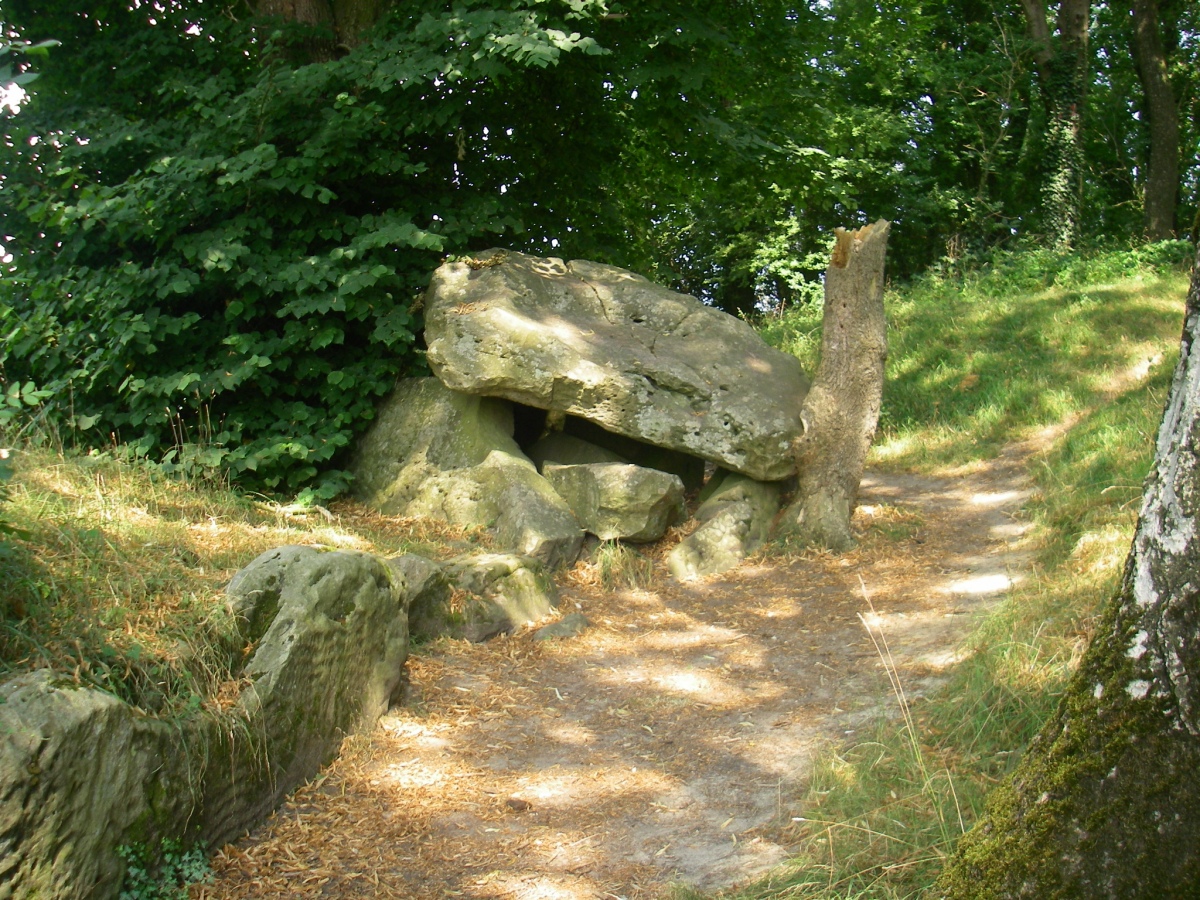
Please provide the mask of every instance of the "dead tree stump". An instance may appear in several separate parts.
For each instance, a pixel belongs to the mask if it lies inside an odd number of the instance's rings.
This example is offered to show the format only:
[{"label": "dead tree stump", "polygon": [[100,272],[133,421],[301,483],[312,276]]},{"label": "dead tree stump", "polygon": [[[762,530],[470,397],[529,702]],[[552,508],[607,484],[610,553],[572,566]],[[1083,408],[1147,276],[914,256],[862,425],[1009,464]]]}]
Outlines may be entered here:
[{"label": "dead tree stump", "polygon": [[826,274],[820,363],[801,412],[803,432],[793,445],[798,471],[798,489],[781,520],[781,529],[799,537],[803,542],[842,552],[855,544],[849,525],[867,456],[879,418],[887,344],[883,298],[886,249],[891,223],[881,220],[854,232],[837,229],[837,242]]}]

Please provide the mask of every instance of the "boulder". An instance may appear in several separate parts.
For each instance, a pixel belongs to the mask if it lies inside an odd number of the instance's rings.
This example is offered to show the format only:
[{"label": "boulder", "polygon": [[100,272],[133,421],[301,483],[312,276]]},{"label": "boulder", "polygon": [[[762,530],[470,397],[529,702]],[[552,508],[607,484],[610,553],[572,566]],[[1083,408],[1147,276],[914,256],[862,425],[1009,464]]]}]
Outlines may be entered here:
[{"label": "boulder", "polygon": [[736,473],[718,470],[702,493],[703,500],[695,515],[701,526],[668,553],[667,566],[672,575],[679,580],[691,580],[707,575],[718,574],[733,568],[762,545],[769,537],[774,518],[779,511],[782,491],[779,484],[758,482]]},{"label": "boulder", "polygon": [[716,515],[698,528],[672,549],[667,557],[667,567],[672,576],[681,581],[689,581],[708,575],[721,573],[738,566],[748,553],[750,524],[752,509],[749,503],[745,501],[727,505]]},{"label": "boulder", "polygon": [[415,641],[429,641],[443,636],[481,642],[502,633],[511,632],[515,626],[503,608],[493,600],[472,594],[453,585],[443,566],[422,557],[410,554],[389,560],[388,565],[396,576],[406,583],[410,594],[409,621],[410,634]]},{"label": "boulder", "polygon": [[702,523],[714,518],[728,505],[747,501],[751,505],[752,515],[749,537],[757,546],[769,538],[774,519],[780,509],[783,490],[782,485],[776,482],[760,482],[735,472],[717,470],[699,497],[701,502],[695,513],[695,518]]},{"label": "boulder", "polygon": [[286,794],[332,759],[346,734],[374,724],[397,695],[408,650],[407,595],[382,561],[365,553],[324,551],[305,547],[284,547],[262,554],[236,575],[227,589],[230,608],[242,623],[242,638],[257,647],[240,674],[249,681],[231,715],[240,728],[218,728],[211,741],[203,795],[204,838],[216,847],[262,820]]},{"label": "boulder", "polygon": [[557,589],[546,568],[535,558],[511,554],[479,553],[459,557],[446,564],[444,570],[449,580],[455,587],[488,601],[501,611],[509,624],[509,631],[514,626],[531,624],[552,613],[557,606],[559,597]]},{"label": "boulder", "polygon": [[203,709],[183,719],[157,719],[106,693],[78,686],[45,670],[19,675],[0,686],[0,898],[115,898],[125,869],[116,848],[142,843],[152,855],[166,838],[217,847],[262,821],[286,794],[331,759],[347,733],[372,725],[396,694],[407,653],[407,599],[402,585],[378,559],[362,554],[289,547],[265,553],[236,575],[228,590],[230,608],[239,623],[239,644],[256,648],[240,673],[242,693],[229,711]]},{"label": "boulder", "polygon": [[631,462],[618,453],[562,431],[554,431],[540,438],[525,451],[541,472],[547,462],[560,465],[569,465],[610,462],[625,463]]},{"label": "boulder", "polygon": [[[567,418],[564,424],[564,433],[569,436],[584,440],[602,449],[621,456],[619,460],[646,468],[654,469],[678,476],[683,483],[686,491],[696,490],[703,486],[706,464],[701,458],[664,447],[657,446],[623,435],[610,432],[587,420],[572,416]],[[568,460],[561,460],[566,465]]]},{"label": "boulder", "polygon": [[448,624],[452,618],[452,586],[442,567],[429,559],[415,554],[407,554],[386,561],[394,577],[404,585],[404,589],[409,598],[408,623],[410,638],[415,642],[424,642],[449,633]]},{"label": "boulder", "polygon": [[621,463],[603,463],[563,466],[547,463],[544,468],[546,478],[567,503],[584,529],[603,540],[622,539],[637,542],[657,541],[670,526],[686,515],[683,484],[679,477],[656,470]]},{"label": "boulder", "polygon": [[455,525],[493,528],[502,546],[539,559],[553,568],[571,564],[577,556],[583,533],[566,505],[549,486],[513,440],[512,408],[506,401],[464,394],[446,389],[436,378],[404,379],[379,409],[376,422],[364,437],[351,464],[356,495],[368,505],[386,514],[429,517]]},{"label": "boulder", "polygon": [[[48,669],[15,676],[0,687],[0,897],[49,898],[117,897],[124,869],[116,846],[136,842],[152,843],[164,836],[177,837],[177,830],[159,831],[156,826],[182,830],[192,809],[192,786],[177,765],[185,758],[167,725],[140,714],[114,696],[55,677]],[[161,790],[167,772],[179,779],[173,790]]]},{"label": "boulder", "polygon": [[526,405],[582,417],[608,430],[714,462],[761,480],[782,480],[795,472],[790,447],[800,428],[799,412],[809,384],[796,358],[767,346],[745,322],[621,269],[589,262],[541,259],[514,252],[492,251],[487,267],[462,260],[439,267],[425,296],[427,355],[433,371],[449,388],[466,393],[506,398]]}]

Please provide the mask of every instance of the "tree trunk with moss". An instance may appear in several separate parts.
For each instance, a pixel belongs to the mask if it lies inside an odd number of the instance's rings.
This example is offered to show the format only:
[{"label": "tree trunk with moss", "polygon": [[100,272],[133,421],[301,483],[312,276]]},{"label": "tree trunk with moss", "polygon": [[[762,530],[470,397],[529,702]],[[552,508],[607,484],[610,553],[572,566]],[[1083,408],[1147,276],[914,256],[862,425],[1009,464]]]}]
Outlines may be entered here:
[{"label": "tree trunk with moss", "polygon": [[932,895],[945,898],[1195,898],[1200,885],[1200,578],[1200,256],[1198,252],[1188,299],[1181,353],[1157,439],[1155,464],[1145,486],[1139,522],[1121,586],[1106,610],[1096,634],[1057,711],[1033,743],[1009,781],[993,791],[984,817],[962,842]]},{"label": "tree trunk with moss", "polygon": [[1070,248],[1079,236],[1084,168],[1083,135],[1084,105],[1089,72],[1088,51],[1090,0],[1060,0],[1051,34],[1047,0],[1021,0],[1047,117],[1045,137],[1046,170],[1042,187],[1042,203],[1047,235],[1056,248]]},{"label": "tree trunk with moss", "polygon": [[878,422],[887,349],[883,299],[885,262],[890,223],[882,220],[854,232],[837,229],[837,241],[826,276],[820,364],[801,413],[803,433],[793,446],[799,475],[796,496],[783,515],[781,527],[807,543],[841,551],[854,545],[850,524],[866,458]]}]

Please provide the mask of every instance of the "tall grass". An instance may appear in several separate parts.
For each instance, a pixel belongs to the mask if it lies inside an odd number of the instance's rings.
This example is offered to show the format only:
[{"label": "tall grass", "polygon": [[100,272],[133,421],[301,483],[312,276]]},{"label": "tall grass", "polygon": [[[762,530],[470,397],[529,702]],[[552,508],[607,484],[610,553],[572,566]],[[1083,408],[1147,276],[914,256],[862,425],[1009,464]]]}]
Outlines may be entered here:
[{"label": "tall grass", "polygon": [[[1055,705],[1089,638],[1095,615],[1119,579],[1178,347],[1189,249],[1174,243],[1090,256],[1039,252],[997,257],[981,268],[936,273],[888,295],[890,355],[881,433],[873,465],[945,474],[980,463],[1013,442],[1038,438],[1027,446],[1035,495],[1024,512],[1031,521],[1036,570],[977,628],[943,690],[911,709],[900,696],[902,719],[881,718],[867,740],[832,750],[819,765],[791,821],[798,854],[789,867],[734,895],[745,900],[772,898],[909,898],[921,896],[932,883],[960,833],[978,816],[989,788],[1008,772]],[[813,363],[819,342],[819,310],[797,310],[762,325],[767,338]]]}]

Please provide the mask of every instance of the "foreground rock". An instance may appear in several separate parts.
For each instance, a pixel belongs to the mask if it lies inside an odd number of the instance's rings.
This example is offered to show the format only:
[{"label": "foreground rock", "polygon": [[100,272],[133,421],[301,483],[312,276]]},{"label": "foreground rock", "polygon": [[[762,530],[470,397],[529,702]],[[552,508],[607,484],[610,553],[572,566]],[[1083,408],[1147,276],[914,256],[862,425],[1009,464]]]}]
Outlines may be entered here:
[{"label": "foreground rock", "polygon": [[194,802],[192,787],[185,779],[172,791],[160,791],[162,781],[181,778],[170,730],[162,723],[141,715],[110,694],[76,685],[43,669],[16,677],[0,686],[0,897],[59,898],[116,897],[124,868],[115,850],[119,844],[158,839],[172,822],[185,823]]},{"label": "foreground rock", "polygon": [[559,594],[545,567],[534,558],[510,554],[471,554],[441,565],[416,555],[406,555],[387,561],[395,576],[405,584],[412,597],[409,613],[409,627],[414,640],[426,641],[445,636],[479,642],[537,621],[552,613],[558,605]]},{"label": "foreground rock", "polygon": [[453,560],[445,566],[446,574],[455,587],[490,601],[499,608],[512,626],[532,624],[553,612],[558,604],[559,594],[546,569],[535,559],[517,554],[472,554]]},{"label": "foreground rock", "polygon": [[504,401],[450,391],[434,378],[403,380],[379,410],[375,424],[361,442],[352,466],[357,497],[385,514],[428,517],[459,526],[492,528],[502,546],[539,559],[552,568],[571,564],[577,556],[584,534],[565,503],[549,486],[513,439],[512,407]]},{"label": "foreground rock", "polygon": [[447,263],[436,271],[425,299],[429,365],[443,382],[454,390],[496,397],[585,418],[610,431],[709,460],[761,480],[781,480],[795,473],[789,447],[799,432],[799,412],[809,384],[796,358],[767,346],[746,323],[687,296],[665,289],[625,270],[584,261],[569,262],[498,251],[485,255],[496,264]]},{"label": "foreground rock", "polygon": [[240,621],[240,641],[257,648],[241,672],[241,693],[232,709],[219,713],[204,711],[187,719],[168,721],[149,716],[108,694],[78,686],[45,670],[21,675],[0,686],[0,896],[46,900],[117,897],[124,868],[116,848],[140,843],[153,850],[165,837],[218,846],[261,821],[287,793],[330,761],[346,734],[374,723],[397,691],[407,653],[407,597],[380,561],[367,555],[288,547],[262,555],[236,576],[229,589],[231,608]]},{"label": "foreground rock", "polygon": [[772,524],[780,508],[782,489],[778,484],[758,482],[735,473],[718,471],[704,492],[708,495],[694,516],[702,525],[673,548],[667,559],[668,569],[675,578],[685,581],[729,571],[760,547],[769,538]]},{"label": "foreground rock", "polygon": [[328,552],[302,547],[284,547],[261,555],[235,577],[228,588],[232,610],[245,623],[242,639],[258,647],[241,674],[252,682],[242,693],[235,714],[252,726],[241,743],[236,732],[220,733],[219,751],[206,774],[204,790],[205,835],[210,846],[218,846],[266,816],[285,795],[331,760],[345,735],[375,723],[396,694],[408,650],[407,599],[380,560],[364,553]]},{"label": "foreground rock", "polygon": [[575,465],[548,464],[543,467],[546,478],[567,503],[584,529],[602,540],[623,539],[636,542],[648,542],[660,539],[669,527],[682,519],[686,513],[683,484],[679,477],[656,470],[618,463],[602,463]]}]

